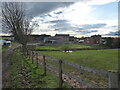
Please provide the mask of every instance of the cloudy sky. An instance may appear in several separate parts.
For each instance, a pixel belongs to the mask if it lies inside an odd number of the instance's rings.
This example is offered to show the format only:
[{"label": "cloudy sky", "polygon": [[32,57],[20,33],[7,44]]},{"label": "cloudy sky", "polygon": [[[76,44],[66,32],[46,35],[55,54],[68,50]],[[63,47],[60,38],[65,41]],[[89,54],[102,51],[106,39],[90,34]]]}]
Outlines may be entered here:
[{"label": "cloudy sky", "polygon": [[80,0],[77,2],[37,2],[27,3],[27,7],[29,14],[29,15],[33,17],[32,21],[34,21],[38,22],[39,26],[35,28],[33,34],[49,34],[53,36],[56,34],[69,34],[72,36],[76,36],[76,37],[96,35],[101,34],[99,35],[106,36],[113,36],[117,35],[118,29],[118,0]]}]

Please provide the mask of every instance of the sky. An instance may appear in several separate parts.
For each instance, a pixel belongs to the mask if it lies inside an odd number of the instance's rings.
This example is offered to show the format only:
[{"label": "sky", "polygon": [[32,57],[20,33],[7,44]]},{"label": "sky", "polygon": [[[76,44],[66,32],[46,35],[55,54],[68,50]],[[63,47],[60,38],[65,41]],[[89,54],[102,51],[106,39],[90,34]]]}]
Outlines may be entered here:
[{"label": "sky", "polygon": [[31,34],[48,34],[53,36],[56,34],[70,34],[71,36],[80,37],[84,36],[84,37],[93,35],[97,35],[99,34],[103,36],[114,36],[118,35],[118,0],[80,0],[76,2],[38,2],[26,3],[27,7],[28,14],[32,17],[32,21],[33,21],[37,22],[39,26],[36,26],[33,33]]}]

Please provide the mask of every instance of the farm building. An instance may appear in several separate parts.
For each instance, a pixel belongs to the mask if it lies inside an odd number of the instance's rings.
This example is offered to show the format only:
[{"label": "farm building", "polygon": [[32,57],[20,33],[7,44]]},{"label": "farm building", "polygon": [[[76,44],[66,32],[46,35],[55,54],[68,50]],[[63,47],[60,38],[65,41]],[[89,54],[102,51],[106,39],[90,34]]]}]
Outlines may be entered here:
[{"label": "farm building", "polygon": [[45,43],[54,44],[59,44],[68,43],[69,41],[69,34],[56,34],[56,35],[52,37],[46,38],[44,40]]},{"label": "farm building", "polygon": [[58,39],[60,41],[56,41],[60,44],[65,43],[69,43],[69,34],[56,34],[54,37]]},{"label": "farm building", "polygon": [[92,44],[97,45],[102,44],[102,39],[101,35],[93,35],[93,36],[85,38],[83,43],[86,44]]},{"label": "farm building", "polygon": [[75,41],[75,37],[73,36],[69,36],[69,43],[74,43]]},{"label": "farm building", "polygon": [[44,39],[46,39],[52,36],[44,34],[42,34],[40,35],[31,35],[31,41],[34,42],[44,42]]},{"label": "farm building", "polygon": [[58,44],[59,42],[59,38],[53,37],[48,37],[50,38],[46,38],[44,39],[44,43],[51,44]]}]

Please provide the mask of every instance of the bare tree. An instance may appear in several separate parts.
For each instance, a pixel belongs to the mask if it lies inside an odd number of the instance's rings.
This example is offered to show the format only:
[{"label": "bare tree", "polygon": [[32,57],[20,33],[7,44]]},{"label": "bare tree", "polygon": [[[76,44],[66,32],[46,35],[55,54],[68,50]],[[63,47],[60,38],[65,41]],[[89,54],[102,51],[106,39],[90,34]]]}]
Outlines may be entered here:
[{"label": "bare tree", "polygon": [[22,43],[23,48],[23,52],[26,53],[27,49],[27,45],[29,38],[28,38],[32,32],[35,25],[35,24],[33,25],[30,20],[27,16],[26,12],[27,12],[25,9],[25,4],[20,2],[6,2],[2,3],[2,23],[4,28],[7,28],[3,30],[7,30],[7,32],[11,33],[15,38],[15,40],[19,42],[21,45]]}]

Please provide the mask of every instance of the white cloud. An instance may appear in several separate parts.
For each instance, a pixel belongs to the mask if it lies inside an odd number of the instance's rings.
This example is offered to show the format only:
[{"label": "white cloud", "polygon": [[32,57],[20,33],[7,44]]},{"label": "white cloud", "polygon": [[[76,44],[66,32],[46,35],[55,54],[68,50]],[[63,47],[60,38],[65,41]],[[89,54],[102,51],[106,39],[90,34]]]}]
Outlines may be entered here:
[{"label": "white cloud", "polygon": [[54,36],[56,33],[60,33],[57,31],[43,31],[45,32],[41,32],[37,33],[39,32],[35,32],[32,34],[45,34]]},{"label": "white cloud", "polygon": [[67,9],[65,10],[63,14],[65,19],[67,19],[71,22],[69,23],[78,24],[82,24],[86,23],[86,18],[88,20],[89,19],[90,21],[91,17],[90,12],[92,12],[92,11],[96,9],[94,8],[93,8],[83,3],[79,2],[77,3],[76,3],[72,5]]},{"label": "white cloud", "polygon": [[101,5],[113,2],[118,2],[118,0],[88,0],[90,1],[86,2],[86,4],[91,5]]},{"label": "white cloud", "polygon": [[[36,29],[39,30],[35,32],[39,32],[41,34],[48,34],[55,35],[56,33],[67,34],[73,35],[78,37],[82,36],[86,35],[85,34],[83,35],[82,32],[76,32],[79,31],[75,26],[80,26],[77,28],[81,28],[80,25],[89,24],[100,24],[105,23],[106,25],[106,26],[99,28],[95,28],[92,30],[97,30],[97,32],[86,33],[87,36],[88,35],[101,34],[105,35],[103,34],[108,34],[110,32],[116,32],[116,28],[111,26],[118,26],[118,20],[114,19],[115,20],[105,19],[107,20],[102,20],[98,18],[94,17],[93,13],[96,8],[93,8],[92,5],[101,5],[113,2],[115,2],[118,0],[90,0],[86,0],[86,2],[79,2],[75,3],[72,5],[68,7],[65,7],[59,8],[49,13],[51,15],[46,15],[42,18],[37,20],[39,20],[40,27]],[[59,21],[59,23],[57,23],[57,22],[53,24],[52,22],[52,24],[48,21],[52,21],[56,20],[60,21],[61,20],[65,20],[69,22],[61,22],[61,26]],[[57,28],[57,27],[56,27],[50,28],[48,27],[52,25],[58,25],[58,27],[58,31],[54,31],[55,28]],[[89,32],[93,29],[87,29],[85,30],[85,29],[81,31],[88,32]],[[60,31],[59,29],[62,28],[66,28],[66,30]],[[63,12],[60,14],[55,14],[59,12]],[[48,22],[49,23],[44,23],[44,22]],[[41,19],[42,22],[40,22]]]}]

